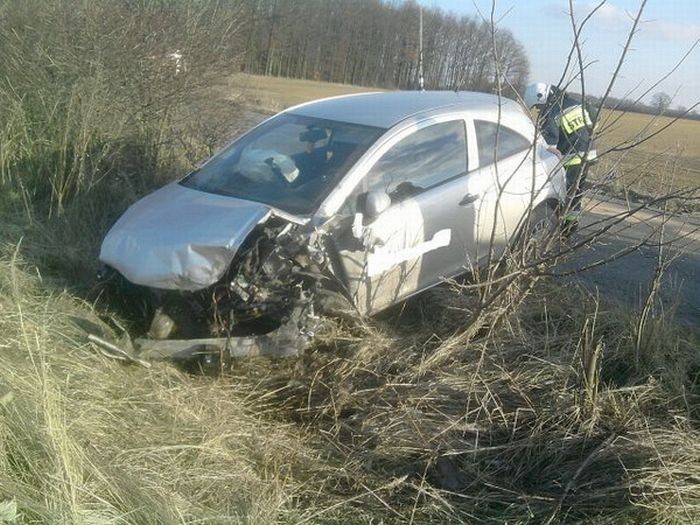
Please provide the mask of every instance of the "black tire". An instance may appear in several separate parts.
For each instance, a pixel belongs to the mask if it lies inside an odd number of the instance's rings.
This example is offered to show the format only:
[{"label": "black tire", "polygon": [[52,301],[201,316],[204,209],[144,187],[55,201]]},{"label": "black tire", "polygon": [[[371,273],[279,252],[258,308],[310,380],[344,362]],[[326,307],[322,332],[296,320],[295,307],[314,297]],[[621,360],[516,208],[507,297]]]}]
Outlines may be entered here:
[{"label": "black tire", "polygon": [[555,242],[559,235],[559,218],[555,209],[548,204],[544,203],[539,205],[531,212],[524,225],[517,244],[518,251],[524,251],[524,256],[523,260],[526,262],[532,262],[541,258],[546,252],[550,252],[555,246]]}]

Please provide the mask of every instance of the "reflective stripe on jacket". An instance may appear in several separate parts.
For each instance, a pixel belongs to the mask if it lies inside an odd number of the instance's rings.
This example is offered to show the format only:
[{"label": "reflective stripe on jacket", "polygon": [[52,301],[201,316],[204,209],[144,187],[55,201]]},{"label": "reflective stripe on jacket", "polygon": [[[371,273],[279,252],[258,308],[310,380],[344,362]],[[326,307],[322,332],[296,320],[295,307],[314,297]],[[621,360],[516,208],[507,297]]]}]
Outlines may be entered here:
[{"label": "reflective stripe on jacket", "polygon": [[578,152],[569,156],[564,157],[563,164],[564,167],[574,166],[583,163],[584,157],[587,162],[594,161],[597,157],[597,151],[594,149],[592,149],[587,152]]},{"label": "reflective stripe on jacket", "polygon": [[570,135],[585,127],[593,129],[593,124],[588,113],[582,105],[579,104],[565,109],[559,115],[555,116],[555,121],[561,129],[568,135]]},{"label": "reflective stripe on jacket", "polygon": [[561,93],[555,96],[554,100],[550,100],[540,116],[540,127],[544,138],[548,144],[556,146],[565,158],[563,163],[566,167],[581,164],[584,160],[593,160],[596,156],[595,149],[591,143],[591,135],[594,128],[594,124],[586,107],[565,93]]}]

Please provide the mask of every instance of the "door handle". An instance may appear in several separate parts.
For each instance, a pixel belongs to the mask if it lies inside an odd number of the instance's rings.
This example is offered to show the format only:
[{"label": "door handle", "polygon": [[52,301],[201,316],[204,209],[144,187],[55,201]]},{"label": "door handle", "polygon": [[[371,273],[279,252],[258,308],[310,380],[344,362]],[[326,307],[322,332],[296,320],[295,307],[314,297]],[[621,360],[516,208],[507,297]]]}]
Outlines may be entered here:
[{"label": "door handle", "polygon": [[473,203],[480,198],[478,194],[466,194],[459,203],[459,206],[465,206],[469,205]]}]

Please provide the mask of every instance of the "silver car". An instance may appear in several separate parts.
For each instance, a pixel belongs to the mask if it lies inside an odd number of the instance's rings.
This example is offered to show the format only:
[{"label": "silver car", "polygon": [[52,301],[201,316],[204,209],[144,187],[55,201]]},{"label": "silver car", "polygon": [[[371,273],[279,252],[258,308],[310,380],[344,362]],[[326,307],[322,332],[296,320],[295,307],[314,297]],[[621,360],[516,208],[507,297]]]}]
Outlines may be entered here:
[{"label": "silver car", "polygon": [[192,173],[131,205],[106,236],[101,247],[102,276],[140,293],[151,320],[147,339],[139,340],[140,348],[172,355],[210,348],[241,346],[232,354],[289,353],[299,346],[298,336],[308,338],[316,311],[342,298],[362,315],[371,315],[448,279],[486,263],[524,233],[525,217],[551,222],[565,195],[564,174],[556,158],[537,137],[531,118],[517,102],[487,94],[468,92],[415,92],[368,93],[331,98],[296,106],[271,117],[233,142]]}]

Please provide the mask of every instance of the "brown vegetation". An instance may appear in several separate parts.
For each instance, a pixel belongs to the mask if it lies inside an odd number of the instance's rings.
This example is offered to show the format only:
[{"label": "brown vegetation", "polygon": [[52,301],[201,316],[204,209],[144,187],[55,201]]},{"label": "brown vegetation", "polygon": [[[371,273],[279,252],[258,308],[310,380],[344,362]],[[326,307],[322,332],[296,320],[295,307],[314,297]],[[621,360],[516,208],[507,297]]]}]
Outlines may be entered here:
[{"label": "brown vegetation", "polygon": [[[186,375],[165,364],[147,369],[123,366],[93,352],[78,325],[101,322],[89,306],[64,292],[50,292],[28,263],[5,249],[0,274],[4,366],[0,374],[0,430],[0,497],[15,502],[20,522],[113,522],[134,523],[219,522],[370,523],[382,516],[385,522],[585,522],[694,523],[700,515],[698,408],[698,344],[663,317],[650,317],[641,336],[641,352],[636,360],[637,314],[603,307],[581,292],[543,285],[495,331],[486,329],[470,339],[464,339],[464,319],[473,313],[473,296],[448,287],[437,289],[370,324],[336,328],[322,337],[308,354],[295,362],[243,361],[219,380]],[[430,357],[444,356],[436,365]]]}]

